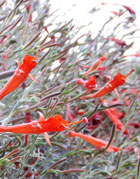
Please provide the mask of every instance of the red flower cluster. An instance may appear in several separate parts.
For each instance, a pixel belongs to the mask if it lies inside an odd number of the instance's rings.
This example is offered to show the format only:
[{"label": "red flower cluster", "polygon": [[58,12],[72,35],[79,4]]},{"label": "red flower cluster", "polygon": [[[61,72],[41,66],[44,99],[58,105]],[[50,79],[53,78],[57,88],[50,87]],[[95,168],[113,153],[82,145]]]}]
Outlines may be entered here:
[{"label": "red flower cluster", "polygon": [[96,98],[101,97],[111,92],[116,88],[119,86],[124,84],[127,77],[132,74],[133,71],[134,73],[134,69],[132,69],[126,76],[121,74],[122,73],[118,73],[114,78],[115,79],[110,80],[105,86],[98,91],[96,93],[81,97],[83,98],[81,99],[85,99]]}]

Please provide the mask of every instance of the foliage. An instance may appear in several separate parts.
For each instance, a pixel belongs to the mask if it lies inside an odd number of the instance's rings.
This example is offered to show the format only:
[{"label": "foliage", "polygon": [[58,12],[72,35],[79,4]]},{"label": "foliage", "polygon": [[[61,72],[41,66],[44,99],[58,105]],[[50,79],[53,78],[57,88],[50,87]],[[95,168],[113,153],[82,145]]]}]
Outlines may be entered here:
[{"label": "foliage", "polygon": [[[11,93],[3,98],[0,103],[1,121],[1,125],[14,125],[24,123],[27,118],[27,114],[31,115],[33,121],[39,118],[37,111],[43,112],[45,119],[51,116],[58,114],[62,114],[64,119],[69,122],[74,121],[78,121],[85,117],[89,118],[87,124],[79,124],[71,127],[72,130],[100,138],[107,141],[113,142],[113,145],[125,150],[114,153],[107,153],[106,151],[97,149],[80,138],[70,138],[68,134],[69,129],[59,133],[49,133],[52,147],[49,146],[41,135],[25,135],[6,133],[0,135],[0,169],[1,167],[0,177],[13,178],[69,178],[83,178],[91,179],[96,178],[112,179],[139,178],[140,173],[139,154],[140,140],[139,136],[140,130],[140,125],[139,116],[140,112],[139,81],[138,57],[124,57],[126,52],[133,47],[133,42],[128,44],[125,41],[134,35],[137,30],[133,25],[135,19],[135,15],[123,10],[116,15],[111,15],[108,21],[104,24],[94,39],[89,31],[81,36],[79,34],[79,29],[74,26],[72,20],[68,22],[58,22],[55,13],[49,14],[50,5],[47,1],[43,5],[38,1],[34,0],[30,1],[25,0],[13,1],[11,6],[4,0],[0,5],[0,12],[1,16],[0,23],[0,59],[1,57],[0,89],[4,86],[17,67],[15,60],[19,60],[21,62],[26,54],[34,56],[39,49],[42,49],[37,58],[37,65],[31,72],[40,83],[39,85],[32,81],[28,78],[21,86]],[[97,91],[107,83],[109,79],[114,77],[119,72],[125,75],[133,68],[137,70],[127,79],[125,84],[117,88],[120,98],[113,92],[108,94],[102,98],[81,99],[87,92],[83,86],[76,82],[80,78],[87,80],[90,78],[83,74],[96,60],[102,56],[106,56],[106,60],[100,65],[106,67],[102,70],[95,70],[88,75],[96,77],[97,87],[89,93],[93,93]],[[115,107],[122,115],[121,120],[124,126],[122,130],[111,133],[112,123],[103,110]],[[126,127],[128,131],[128,135],[122,134]],[[109,103],[102,103],[100,99],[106,99]],[[120,41],[112,40],[118,36]],[[109,36],[105,35],[109,28]],[[97,13],[95,8],[93,13]],[[36,13],[38,16],[34,19]]]}]

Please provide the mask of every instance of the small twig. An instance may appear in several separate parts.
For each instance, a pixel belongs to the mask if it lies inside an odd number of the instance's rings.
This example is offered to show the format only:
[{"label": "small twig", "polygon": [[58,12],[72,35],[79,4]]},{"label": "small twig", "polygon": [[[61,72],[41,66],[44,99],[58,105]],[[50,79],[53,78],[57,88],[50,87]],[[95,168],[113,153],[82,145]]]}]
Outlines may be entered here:
[{"label": "small twig", "polygon": [[87,93],[85,92],[84,92],[79,95],[75,97],[68,101],[68,103],[70,103],[78,99]]},{"label": "small twig", "polygon": [[67,170],[63,170],[62,173],[66,173],[67,175],[67,173],[76,172],[85,172],[87,170],[81,169],[71,169]]},{"label": "small twig", "polygon": [[15,71],[13,70],[9,71],[1,72],[0,75],[0,79],[3,79],[9,77],[13,75]]},{"label": "small twig", "polygon": [[110,139],[108,143],[104,149],[104,152],[108,149],[112,142],[115,135],[116,127],[114,123],[111,130],[111,134]]},{"label": "small twig", "polygon": [[68,159],[66,158],[64,158],[60,160],[55,163],[48,168],[48,170],[52,169],[53,168],[57,165],[61,163],[66,160]]},{"label": "small twig", "polygon": [[56,92],[58,93],[54,93],[46,96],[42,98],[41,97],[41,101],[43,101],[49,98],[57,96],[61,94],[61,92]]},{"label": "small twig", "polygon": [[53,47],[56,46],[60,46],[60,43],[53,43],[51,44],[47,44],[45,47],[45,45],[39,49],[41,49],[41,51],[47,48]]},{"label": "small twig", "polygon": [[50,50],[49,50],[38,60],[38,64],[39,63],[49,54]]},{"label": "small twig", "polygon": [[121,151],[121,152],[118,159],[116,169],[116,171],[119,169],[120,163],[122,157],[123,151]]},{"label": "small twig", "polygon": [[9,16],[14,12],[15,12],[17,8],[21,5],[24,0],[21,0],[17,5],[10,13],[8,16]]},{"label": "small twig", "polygon": [[1,158],[5,155],[6,149],[9,145],[9,143],[10,145],[12,141],[8,142],[8,144],[4,147],[3,151],[0,151],[0,154],[2,152],[1,156],[0,157]]},{"label": "small twig", "polygon": [[140,157],[138,160],[137,166],[137,170],[136,179],[139,179],[140,177]]},{"label": "small twig", "polygon": [[[52,144],[52,145],[62,148],[62,149],[67,150],[67,148],[66,148],[60,144],[59,144],[55,142],[51,142]],[[59,134],[59,133],[58,132],[58,134]],[[51,139],[52,139],[52,138],[51,137]]]},{"label": "small twig", "polygon": [[46,104],[48,101],[48,99],[58,95],[62,93],[53,93],[55,94],[48,95],[41,99],[41,102],[38,103],[34,105],[24,109],[22,109],[23,112],[33,110],[39,107],[41,107],[45,105],[46,105]]},{"label": "small twig", "polygon": [[5,5],[6,0],[4,0],[0,5],[0,8],[4,3]]},{"label": "small twig", "polygon": [[97,110],[100,104],[101,103],[97,103],[97,105],[96,105],[94,110],[90,113],[88,114],[87,118],[90,118]]},{"label": "small twig", "polygon": [[50,93],[54,91],[55,91],[61,87],[61,85],[55,87],[53,87],[49,89],[45,90],[40,94],[37,96],[41,97],[43,94],[47,93]]},{"label": "small twig", "polygon": [[16,149],[7,154],[4,158],[8,158],[13,155],[19,154],[20,153],[20,149]]},{"label": "small twig", "polygon": [[54,98],[56,101],[49,112],[48,111],[47,117],[51,117],[50,116],[55,108],[59,100],[57,99],[59,98]]},{"label": "small twig", "polygon": [[21,21],[22,17],[22,16],[19,18],[18,19],[15,23],[11,24],[11,26],[8,31],[9,32]]},{"label": "small twig", "polygon": [[[92,112],[87,115],[88,120],[97,110],[100,104],[101,103],[97,103],[96,107],[95,108]],[[87,124],[84,124],[80,129],[76,130],[78,132],[85,128]]]},{"label": "small twig", "polygon": [[10,162],[14,162],[20,159],[21,157],[22,156],[18,156],[14,158],[9,161]]},{"label": "small twig", "polygon": [[38,32],[40,33],[36,33],[38,34],[29,42],[23,47],[23,50],[27,48],[29,46],[40,36],[41,32]]},{"label": "small twig", "polygon": [[112,142],[115,135],[115,128],[116,130],[115,124],[113,124],[111,132],[111,135],[108,143],[105,148],[100,150],[96,153],[95,152],[94,157],[104,152],[108,149]]}]

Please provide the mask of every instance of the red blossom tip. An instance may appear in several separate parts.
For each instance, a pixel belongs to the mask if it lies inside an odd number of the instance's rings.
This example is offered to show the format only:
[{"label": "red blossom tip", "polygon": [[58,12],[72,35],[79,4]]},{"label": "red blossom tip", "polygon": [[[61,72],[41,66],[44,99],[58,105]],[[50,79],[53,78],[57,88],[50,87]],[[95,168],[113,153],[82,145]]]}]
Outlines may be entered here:
[{"label": "red blossom tip", "polygon": [[85,117],[81,120],[85,123],[88,123],[88,121],[87,117]]},{"label": "red blossom tip", "polygon": [[86,82],[82,79],[80,78],[78,79],[77,80],[77,84],[80,85],[85,83]]},{"label": "red blossom tip", "polygon": [[69,137],[74,137],[75,132],[74,131],[70,131],[69,133]]},{"label": "red blossom tip", "polygon": [[132,69],[126,76],[127,77],[131,75],[135,70],[136,69]]},{"label": "red blossom tip", "polygon": [[106,60],[106,57],[104,56],[100,58],[100,61],[103,62]]},{"label": "red blossom tip", "polygon": [[[86,119],[83,120],[82,118],[82,120],[70,123],[66,124],[69,126],[70,125],[80,124],[79,123],[85,122]],[[85,116],[85,118],[86,118],[86,117]]]},{"label": "red blossom tip", "polygon": [[136,70],[134,69],[130,70],[133,72]]},{"label": "red blossom tip", "polygon": [[48,28],[45,26],[43,27],[46,32],[49,33]]},{"label": "red blossom tip", "polygon": [[41,52],[41,49],[38,49],[38,52]]},{"label": "red blossom tip", "polygon": [[107,5],[107,3],[101,3],[101,5]]},{"label": "red blossom tip", "polygon": [[41,49],[39,48],[35,56],[36,59],[41,51]]},{"label": "red blossom tip", "polygon": [[29,4],[26,6],[26,10],[28,14],[30,12],[31,4]]},{"label": "red blossom tip", "polygon": [[128,130],[125,129],[124,132],[125,135],[128,135]]}]

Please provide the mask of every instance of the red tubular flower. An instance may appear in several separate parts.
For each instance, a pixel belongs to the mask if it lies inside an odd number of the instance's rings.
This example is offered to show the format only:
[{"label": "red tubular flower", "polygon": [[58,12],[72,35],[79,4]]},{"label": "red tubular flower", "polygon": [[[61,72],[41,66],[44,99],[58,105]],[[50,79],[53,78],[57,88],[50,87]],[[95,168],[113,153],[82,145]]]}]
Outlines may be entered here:
[{"label": "red tubular flower", "polygon": [[87,92],[88,94],[92,89],[96,88],[96,78],[97,77],[93,76],[88,79],[90,80],[85,80],[81,79],[81,78],[77,80],[77,84],[79,85],[83,85]]},{"label": "red tubular flower", "polygon": [[126,106],[130,106],[131,102],[131,101],[128,96],[125,96],[124,98],[124,102]]},{"label": "red tubular flower", "polygon": [[103,67],[99,67],[98,66],[97,71],[105,71],[106,70],[106,66],[101,66]]},{"label": "red tubular flower", "polygon": [[31,122],[32,114],[29,112],[26,113],[26,118],[25,122],[27,123]]},{"label": "red tubular flower", "polygon": [[125,41],[117,39],[113,37],[110,39],[113,41],[118,45],[122,47],[127,45]]},{"label": "red tubular flower", "polygon": [[[124,117],[125,113],[120,111],[116,108],[112,107],[111,109],[110,107],[110,110],[114,116],[115,115],[117,118],[122,119],[120,118]],[[114,98],[111,102],[106,100],[107,99],[102,99],[99,101],[105,105],[105,106],[114,105],[118,104],[118,99],[116,98]]]},{"label": "red tubular flower", "polygon": [[28,172],[25,176],[25,178],[31,178],[32,174],[32,172]]},{"label": "red tubular flower", "polygon": [[[70,131],[69,133],[69,137],[79,137],[85,140],[97,148],[105,148],[108,142],[101,139],[96,138],[91,136],[85,135],[81,133],[73,132],[75,131]],[[120,150],[121,150],[121,149],[110,145],[107,150],[107,152],[116,152]]]},{"label": "red tubular flower", "polygon": [[28,164],[31,165],[35,164],[35,163],[38,159],[38,157],[34,157],[30,163]]},{"label": "red tubular flower", "polygon": [[118,45],[122,47],[124,46],[128,46],[127,45],[125,41],[112,37],[112,38],[107,37],[109,38],[105,38],[106,40],[110,40],[114,42]]},{"label": "red tubular flower", "polygon": [[63,57],[59,59],[59,63],[61,63],[65,61],[66,59],[66,57]]},{"label": "red tubular flower", "polygon": [[110,108],[111,113],[117,117],[117,118],[121,119],[125,114],[124,112],[120,112],[117,108]]},{"label": "red tubular flower", "polygon": [[31,177],[33,173],[29,171],[30,172],[27,172],[29,168],[30,167],[24,167],[24,171],[23,175],[26,171],[27,173],[25,176],[25,178],[30,178]]},{"label": "red tubular flower", "polygon": [[2,45],[7,37],[6,35],[2,35],[4,36],[0,37],[0,45]]},{"label": "red tubular flower", "polygon": [[20,168],[21,166],[20,162],[15,162],[15,164],[16,168]]},{"label": "red tubular flower", "polygon": [[135,56],[133,57],[140,57],[140,52],[135,53],[137,54],[132,54],[124,56],[123,55],[123,59],[125,57]]},{"label": "red tubular flower", "polygon": [[76,124],[83,122],[86,122],[84,118],[80,121],[76,121],[76,122],[69,123],[63,119],[61,115],[55,115],[51,117],[46,120],[44,118],[43,114],[40,112],[38,112],[40,116],[40,117],[39,121],[32,121],[28,123],[21,124],[13,126],[0,126],[0,132],[11,132],[21,134],[43,134],[45,138],[49,145],[51,145],[51,143],[47,132],[60,132],[66,130],[64,129],[69,129],[68,126]]},{"label": "red tubular flower", "polygon": [[37,179],[36,178],[40,173],[43,168],[42,166],[40,167],[39,168],[35,174],[35,178],[33,179]]},{"label": "red tubular flower", "polygon": [[28,20],[28,23],[32,23],[34,21],[32,20],[33,14],[31,13]]},{"label": "red tubular flower", "polygon": [[29,4],[26,6],[26,10],[28,14],[29,13],[31,8],[31,4]]},{"label": "red tubular flower", "polygon": [[135,128],[140,128],[140,121],[139,123],[137,122],[132,122],[128,123],[129,126],[133,126]]},{"label": "red tubular flower", "polygon": [[109,81],[105,86],[95,93],[93,94],[87,95],[82,97],[81,99],[85,99],[96,98],[101,97],[111,92],[116,88],[119,86],[124,84],[127,77],[132,74],[133,71],[134,73],[134,69],[132,69],[126,76],[121,74],[122,73],[118,73],[114,78],[114,79]]},{"label": "red tubular flower", "polygon": [[113,13],[115,15],[119,15],[119,12],[113,11],[110,12]]},{"label": "red tubular flower", "polygon": [[130,14],[136,16],[136,13],[131,7],[124,5],[121,6],[126,9]]},{"label": "red tubular flower", "polygon": [[140,93],[140,90],[136,89],[131,89],[129,92],[133,94]]},{"label": "red tubular flower", "polygon": [[[119,5],[126,9],[130,14],[136,16],[136,12],[130,7],[125,5],[117,4],[119,3],[115,3],[111,5]],[[101,3],[102,5],[106,5],[110,3]]]},{"label": "red tubular flower", "polygon": [[2,58],[3,56],[3,62],[2,67],[3,65],[3,70],[6,70],[6,63],[7,57],[7,53],[3,53]]},{"label": "red tubular flower", "polygon": [[70,103],[66,104],[66,121],[68,122],[72,122],[74,118],[74,114],[71,112],[70,108],[70,104],[68,104]]},{"label": "red tubular flower", "polygon": [[91,72],[92,72],[98,68],[106,59],[106,57],[104,56],[102,57],[101,57],[94,62],[88,70],[89,71],[87,71],[83,74],[86,76]]},{"label": "red tubular flower", "polygon": [[[26,114],[26,118],[25,123],[27,123],[31,122],[32,114],[28,112]],[[25,137],[25,146],[29,145],[28,144],[28,134],[26,134]]]},{"label": "red tubular flower", "polygon": [[89,93],[92,89],[96,88],[96,80],[95,76],[93,76],[89,78],[89,80],[84,83],[84,86],[87,92]]},{"label": "red tubular flower", "polygon": [[[122,130],[123,126],[122,122],[118,119],[120,118],[118,118],[112,113],[110,109],[108,109],[104,110],[104,111],[112,121],[116,126],[118,130]],[[126,134],[127,136],[128,132],[125,128],[124,133],[125,134]]]},{"label": "red tubular flower", "polygon": [[52,43],[56,42],[55,41],[55,35],[52,35],[51,38]]},{"label": "red tubular flower", "polygon": [[80,85],[85,84],[85,82],[82,78],[78,78],[80,79],[77,79],[77,84]]},{"label": "red tubular flower", "polygon": [[[27,78],[27,77],[31,77],[30,78],[38,83],[39,83],[33,76],[29,74],[32,70],[32,69],[36,67],[37,63],[36,62],[36,57],[28,56],[30,55],[25,55],[24,60],[23,58],[23,62],[22,64],[18,61],[17,60],[18,67],[13,75],[9,80],[5,86],[0,91],[0,100],[20,86]],[[38,52],[36,56],[38,55],[39,51]]]}]

